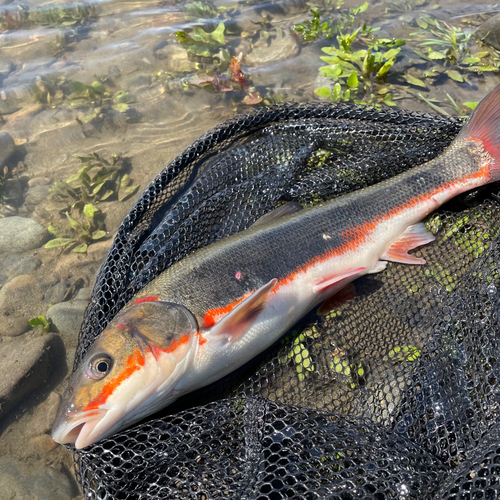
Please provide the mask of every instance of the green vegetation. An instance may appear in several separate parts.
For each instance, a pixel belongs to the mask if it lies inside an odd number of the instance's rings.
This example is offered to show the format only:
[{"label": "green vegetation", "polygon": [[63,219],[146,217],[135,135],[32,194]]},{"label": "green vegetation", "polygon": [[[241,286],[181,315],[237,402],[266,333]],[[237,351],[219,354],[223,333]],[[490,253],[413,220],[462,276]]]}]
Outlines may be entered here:
[{"label": "green vegetation", "polygon": [[41,328],[43,332],[48,332],[50,329],[51,324],[50,320],[46,319],[43,315],[39,315],[38,317],[35,317],[28,320],[31,327],[34,328]]},{"label": "green vegetation", "polygon": [[107,233],[103,228],[104,226],[102,219],[100,210],[91,204],[86,204],[83,208],[82,213],[77,220],[70,216],[69,212],[64,212],[70,228],[61,225],[55,226],[50,223],[48,230],[57,237],[46,243],[45,248],[59,248],[64,247],[68,250],[70,249],[76,253],[87,253],[88,245],[93,242],[105,238]]},{"label": "green vegetation", "polygon": [[128,174],[124,174],[124,167],[121,155],[112,155],[109,161],[96,153],[74,155],[84,166],[79,169],[65,181],[54,183],[48,199],[54,204],[48,209],[62,212],[72,208],[82,211],[85,204],[90,203],[96,204],[102,201],[116,199],[123,201],[134,194],[140,186],[134,185]]},{"label": "green vegetation", "polygon": [[420,349],[414,346],[409,345],[407,346],[397,346],[389,351],[388,355],[391,361],[395,363],[408,362],[412,362],[416,360],[420,357],[421,353]]},{"label": "green vegetation", "polygon": [[133,181],[124,171],[123,158],[119,155],[112,155],[109,161],[96,153],[74,155],[84,166],[79,169],[64,182],[55,182],[49,195],[49,201],[53,204],[47,208],[58,212],[59,218],[49,225],[48,229],[56,238],[48,242],[44,247],[49,248],[66,247],[74,252],[85,253],[92,242],[102,239],[106,236],[103,214],[95,205],[101,202],[114,200],[123,201],[136,193],[139,185],[133,185]]},{"label": "green vegetation", "polygon": [[300,334],[296,329],[290,335],[281,341],[288,346],[293,337],[293,340],[285,353],[279,356],[280,363],[287,364],[290,362],[294,365],[299,380],[302,381],[316,369],[308,350],[305,344],[308,336],[319,336],[319,333],[315,327],[313,327],[308,331],[306,330]]},{"label": "green vegetation", "polygon": [[[381,101],[390,106],[395,105],[390,90],[392,86],[383,85],[387,80],[387,73],[394,64],[404,42],[403,40],[379,39],[369,38],[373,30],[364,26],[351,33],[337,36],[338,47],[325,47],[321,50],[329,55],[320,58],[329,65],[320,68],[321,75],[332,79],[335,83],[332,89],[325,87],[321,87],[314,92],[321,97],[329,98],[333,101],[352,100],[357,103],[373,104]],[[365,48],[353,50],[353,45],[360,33],[364,37],[360,40]]]},{"label": "green vegetation", "polygon": [[216,65],[224,67],[224,62],[226,62],[225,68],[230,59],[229,52],[223,48],[226,42],[224,34],[225,26],[222,21],[212,32],[208,33],[200,27],[195,27],[191,36],[184,31],[177,31],[176,36],[177,40],[186,50],[191,59],[197,61]]},{"label": "green vegetation", "polygon": [[341,34],[341,32],[352,25],[356,16],[365,11],[368,7],[368,1],[361,5],[361,6],[342,11],[341,14],[334,19],[328,18],[321,20],[322,15],[320,11],[317,7],[313,7],[310,11],[312,15],[312,20],[306,20],[300,23],[295,23],[290,29],[291,33],[297,36],[299,40],[306,43],[319,40],[324,38],[329,39],[334,35]]}]

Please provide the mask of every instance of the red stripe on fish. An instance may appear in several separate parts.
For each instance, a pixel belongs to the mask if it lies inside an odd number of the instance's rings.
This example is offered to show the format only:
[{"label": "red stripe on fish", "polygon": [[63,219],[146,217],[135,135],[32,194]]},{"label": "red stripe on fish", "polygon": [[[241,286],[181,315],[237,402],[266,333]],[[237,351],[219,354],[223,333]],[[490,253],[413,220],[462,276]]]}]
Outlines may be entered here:
[{"label": "red stripe on fish", "polygon": [[137,347],[131,356],[127,359],[125,367],[119,375],[106,383],[97,397],[90,401],[90,403],[82,410],[85,411],[99,409],[104,404],[105,404],[108,398],[120,384],[131,376],[135,372],[145,365],[145,357]]},{"label": "red stripe on fish", "polygon": [[156,345],[152,345],[151,351],[156,360],[159,356],[164,353],[170,353],[174,351],[189,341],[191,336],[186,334],[177,339],[172,341],[170,345],[166,348],[162,348]]},{"label": "red stripe on fish", "polygon": [[146,296],[148,297],[143,297],[136,300],[131,304],[138,304],[147,302],[160,301],[160,299],[159,297],[151,296]]}]

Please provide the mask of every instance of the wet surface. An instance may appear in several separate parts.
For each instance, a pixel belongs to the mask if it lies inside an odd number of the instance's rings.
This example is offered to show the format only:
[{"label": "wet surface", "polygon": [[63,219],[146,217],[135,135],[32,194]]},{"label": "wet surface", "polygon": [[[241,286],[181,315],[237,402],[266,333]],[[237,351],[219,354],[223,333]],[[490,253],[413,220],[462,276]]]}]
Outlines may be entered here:
[{"label": "wet surface", "polygon": [[[0,447],[0,491],[7,491],[7,498],[72,499],[80,493],[74,478],[72,454],[48,437],[59,399],[72,367],[79,328],[95,277],[119,224],[148,182],[185,147],[222,120],[259,106],[282,102],[319,100],[317,89],[325,87],[324,95],[335,95],[335,83],[320,57],[336,55],[321,49],[337,46],[340,25],[345,35],[366,24],[375,29],[359,33],[353,48],[364,51],[373,37],[389,39],[383,49],[371,49],[386,54],[394,38],[404,40],[384,79],[377,76],[377,71],[356,67],[358,82],[365,78],[365,91],[344,76],[340,96],[350,89],[352,98],[369,103],[453,114],[467,114],[471,106],[499,81],[499,54],[473,37],[475,29],[498,12],[496,6],[477,2],[461,5],[406,0],[377,1],[363,11],[352,13],[359,2],[310,1],[262,2],[185,2],[163,1],[74,3],[0,0]],[[324,30],[303,23],[312,20],[311,7],[319,9]],[[302,22],[312,39],[305,41],[304,29],[291,27]],[[88,167],[89,182],[83,180],[80,168]],[[41,316],[36,328],[31,327],[28,320]]]}]

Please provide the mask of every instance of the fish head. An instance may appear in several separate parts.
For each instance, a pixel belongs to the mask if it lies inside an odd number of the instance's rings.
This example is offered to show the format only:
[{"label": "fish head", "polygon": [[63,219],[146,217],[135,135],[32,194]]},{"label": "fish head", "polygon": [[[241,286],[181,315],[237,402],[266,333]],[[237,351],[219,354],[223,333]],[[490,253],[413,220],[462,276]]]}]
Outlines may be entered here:
[{"label": "fish head", "polygon": [[192,365],[197,351],[199,335],[196,317],[182,305],[166,302],[157,301],[153,302],[134,303],[123,309],[94,342],[80,365],[71,376],[52,430],[52,439],[62,444],[73,444],[78,449],[83,448],[117,432],[122,429],[169,404],[179,397],[175,387],[184,374]]}]

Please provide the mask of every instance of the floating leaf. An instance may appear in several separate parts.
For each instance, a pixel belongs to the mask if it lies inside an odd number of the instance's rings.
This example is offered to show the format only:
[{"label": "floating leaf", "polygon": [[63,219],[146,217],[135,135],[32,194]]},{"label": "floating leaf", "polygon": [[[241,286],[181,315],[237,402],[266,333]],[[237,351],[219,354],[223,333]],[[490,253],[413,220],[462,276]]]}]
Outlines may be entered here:
[{"label": "floating leaf", "polygon": [[332,94],[331,90],[327,87],[321,87],[313,91],[315,94],[322,98],[328,98]]},{"label": "floating leaf", "polygon": [[425,82],[424,82],[418,78],[415,77],[409,74],[407,74],[402,77],[410,84],[415,86],[424,87],[425,89],[426,85]]},{"label": "floating leaf", "polygon": [[67,245],[73,241],[72,239],[68,238],[56,238],[52,240],[51,240],[45,244],[45,248],[53,248],[62,247]]}]

